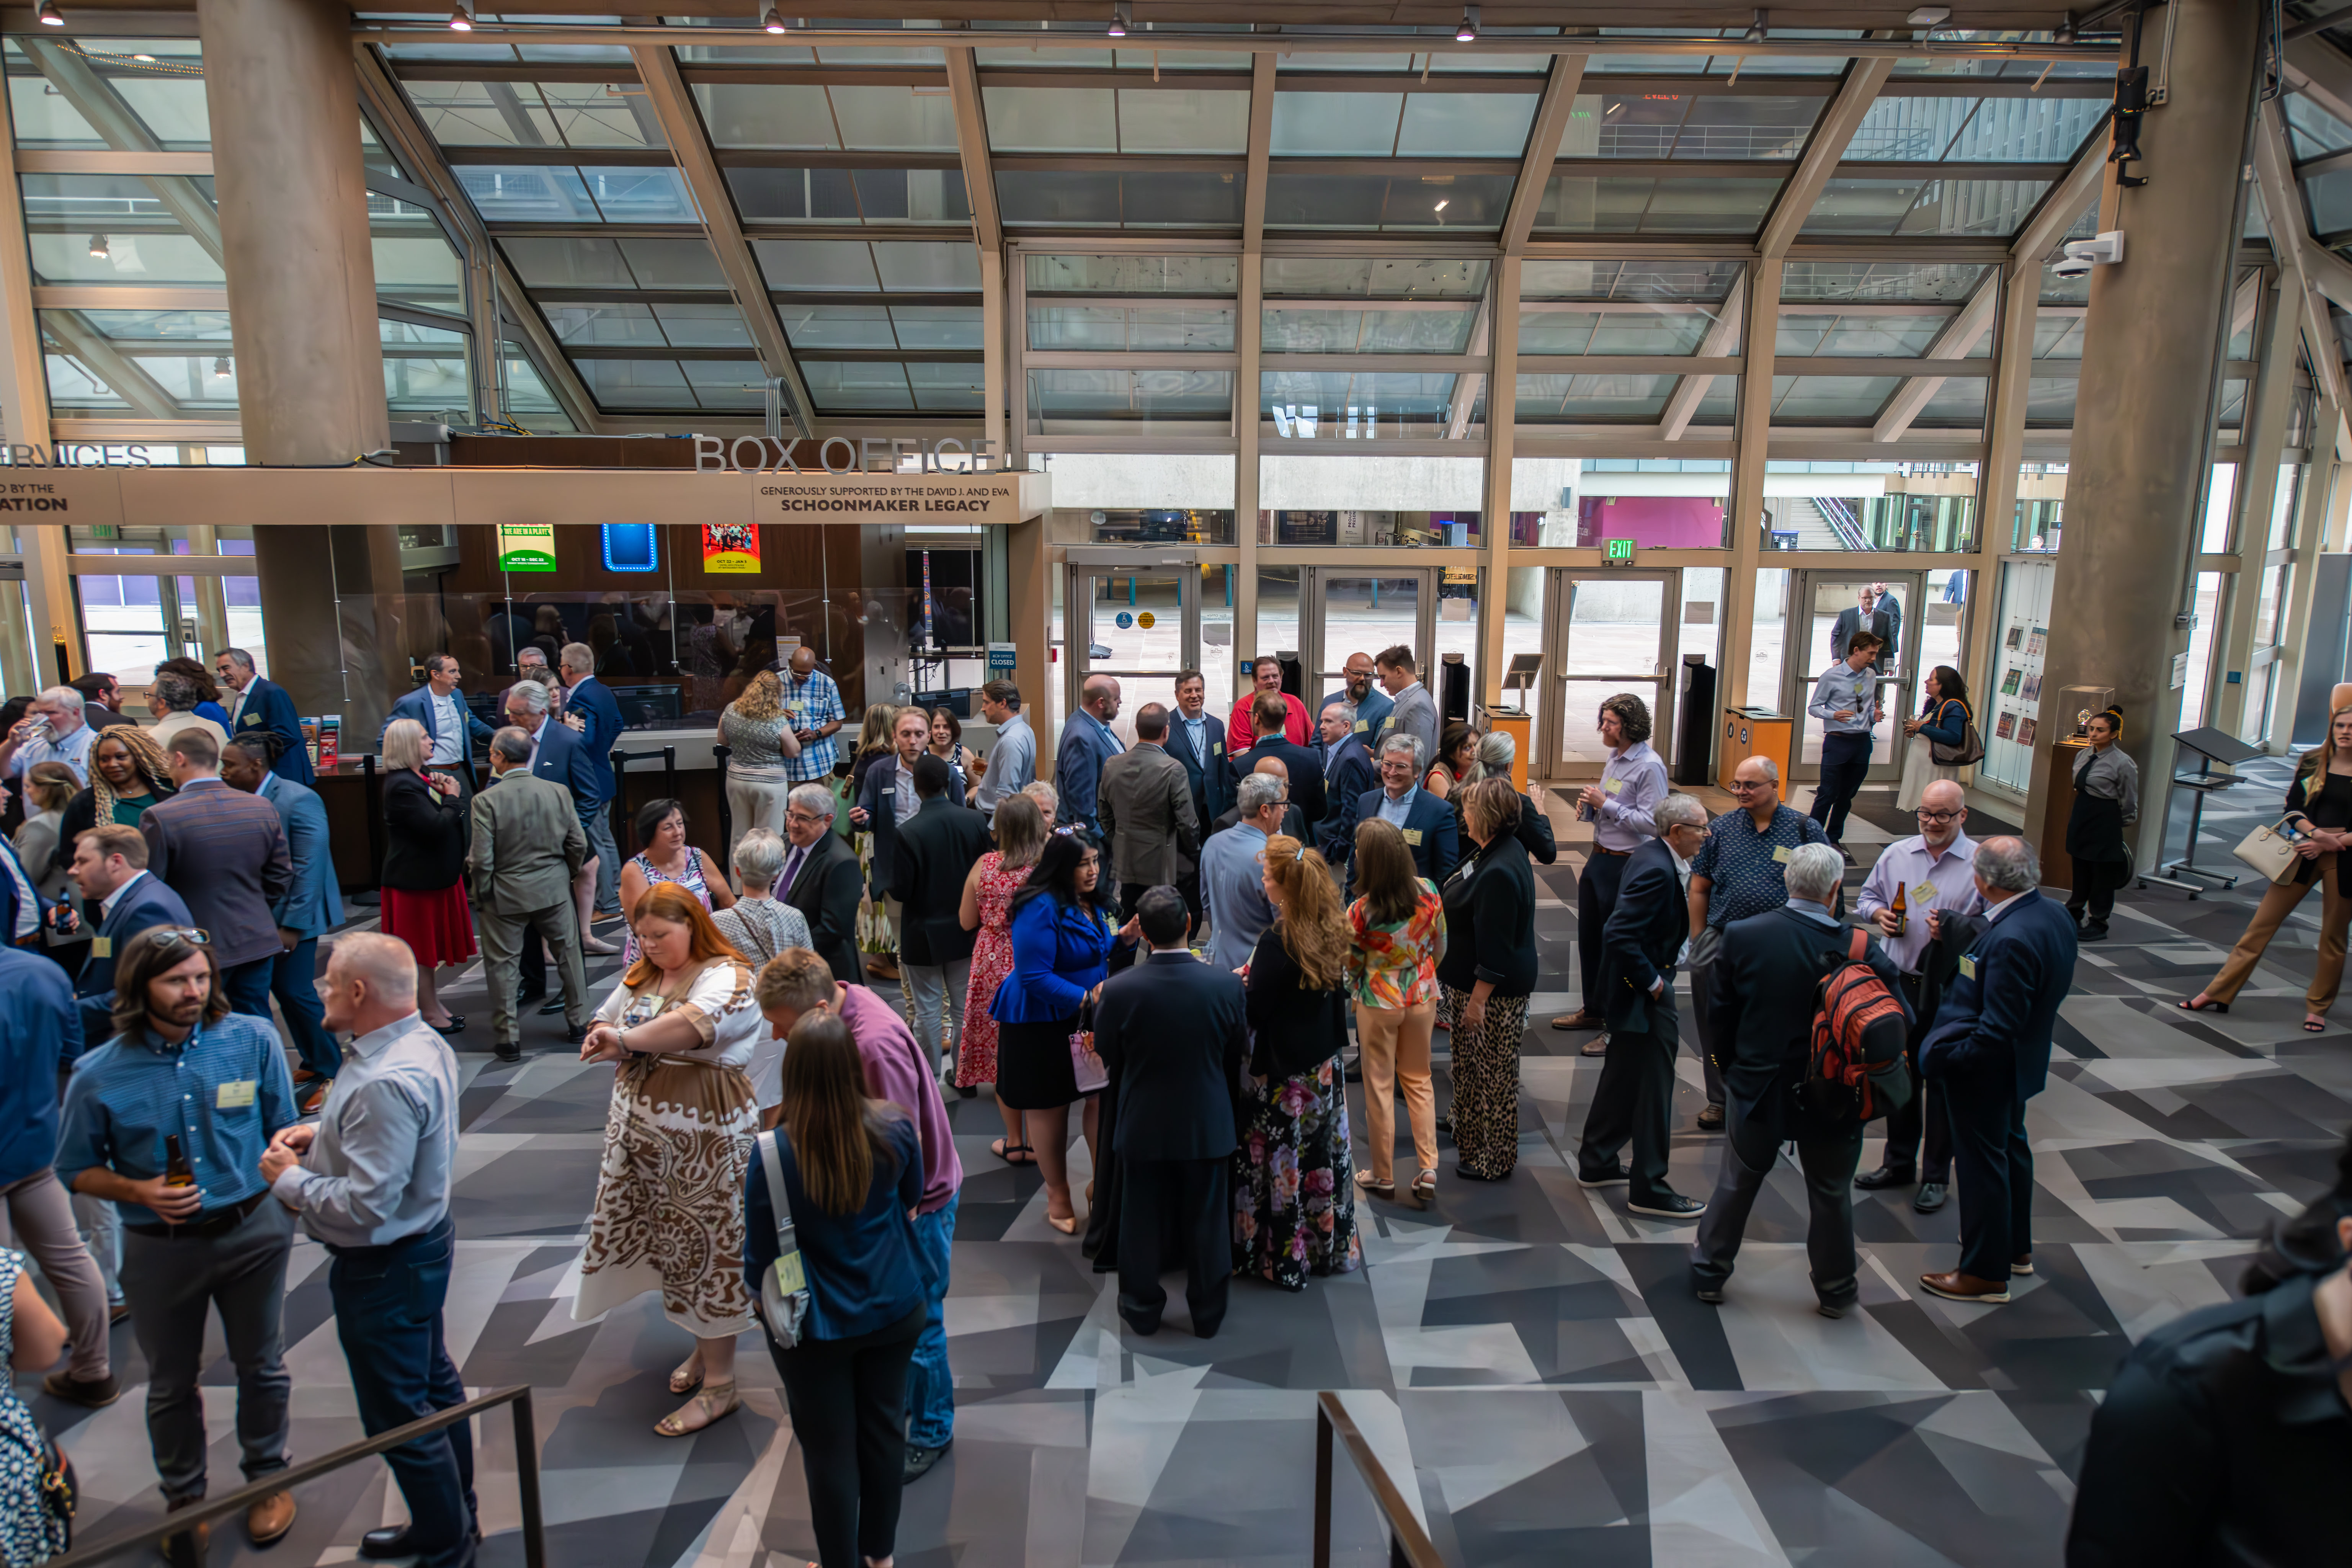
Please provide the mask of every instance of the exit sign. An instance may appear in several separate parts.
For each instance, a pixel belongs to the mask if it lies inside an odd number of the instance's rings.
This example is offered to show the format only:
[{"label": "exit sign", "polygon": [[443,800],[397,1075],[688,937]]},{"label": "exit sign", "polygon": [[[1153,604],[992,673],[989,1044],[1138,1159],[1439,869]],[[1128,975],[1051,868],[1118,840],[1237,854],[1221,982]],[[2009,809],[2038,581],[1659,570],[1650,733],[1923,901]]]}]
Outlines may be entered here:
[{"label": "exit sign", "polygon": [[1633,539],[1614,538],[1603,541],[1603,558],[1608,563],[1629,564],[1634,559],[1635,542]]}]

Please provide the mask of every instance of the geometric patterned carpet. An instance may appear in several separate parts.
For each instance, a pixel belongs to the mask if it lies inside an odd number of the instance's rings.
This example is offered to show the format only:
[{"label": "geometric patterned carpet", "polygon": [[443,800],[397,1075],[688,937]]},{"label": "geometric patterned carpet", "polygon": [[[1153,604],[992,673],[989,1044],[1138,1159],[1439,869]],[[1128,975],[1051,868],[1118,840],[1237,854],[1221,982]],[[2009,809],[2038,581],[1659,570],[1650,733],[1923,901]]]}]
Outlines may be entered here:
[{"label": "geometric patterned carpet", "polygon": [[[947,1319],[960,1406],[956,1442],[934,1474],[908,1489],[898,1561],[908,1568],[1303,1563],[1311,1539],[1315,1391],[1339,1389],[1449,1562],[1468,1564],[1979,1564],[2020,1568],[2057,1563],[2091,1410],[2129,1343],[2186,1309],[2227,1298],[2253,1237],[2324,1186],[2352,1107],[2352,1031],[2299,1032],[2318,903],[2289,924],[2230,1016],[2191,1017],[2170,1007],[2214,970],[2253,902],[2245,892],[2126,892],[2108,943],[2084,951],[2048,1089],[2032,1104],[2036,1270],[2007,1307],[1966,1307],[1916,1291],[1919,1272],[1953,1265],[1958,1205],[1921,1217],[1903,1193],[1857,1195],[1862,1310],[1836,1321],[1817,1316],[1805,1274],[1801,1186],[1785,1162],[1757,1204],[1726,1306],[1698,1304],[1687,1285],[1688,1227],[1627,1215],[1623,1189],[1580,1190],[1570,1163],[1599,1067],[1541,1021],[1575,1005],[1573,818],[1555,803],[1562,864],[1538,872],[1545,990],[1530,1008],[1518,1173],[1491,1186],[1444,1174],[1435,1204],[1360,1204],[1367,1268],[1291,1295],[1238,1279],[1219,1336],[1193,1340],[1174,1289],[1167,1331],[1140,1340],[1116,1317],[1114,1286],[1045,1224],[1040,1179],[988,1155],[999,1121],[990,1100],[949,1100],[966,1171]],[[676,1404],[661,1379],[689,1346],[646,1298],[591,1326],[570,1321],[611,1079],[561,1045],[560,1020],[527,1016],[524,1064],[493,1063],[479,972],[449,989],[452,1006],[469,1015],[448,1341],[467,1386],[535,1385],[551,1564],[751,1568],[804,1563],[813,1546],[801,1464],[772,1366],[747,1339],[744,1412],[688,1440],[662,1440],[650,1426]],[[126,1397],[96,1414],[24,1393],[79,1468],[87,1542],[161,1510],[142,1426],[143,1371],[127,1325],[113,1335]],[[329,1311],[321,1249],[297,1243],[285,1318],[298,1460],[361,1436]],[[306,1488],[293,1533],[264,1556],[233,1521],[215,1531],[215,1563],[347,1563],[362,1531],[402,1518],[397,1493],[373,1460]],[[478,1428],[486,1564],[520,1564],[510,1429],[501,1415]],[[1720,1140],[1696,1131],[1698,1063],[1682,1060],[1673,1181],[1696,1195],[1711,1189]],[[1366,1495],[1341,1461],[1335,1536],[1342,1562],[1380,1562],[1383,1541]],[[215,1331],[208,1407],[215,1489],[236,1485],[230,1378]],[[1874,791],[1848,839],[1864,863],[1906,822]]]}]

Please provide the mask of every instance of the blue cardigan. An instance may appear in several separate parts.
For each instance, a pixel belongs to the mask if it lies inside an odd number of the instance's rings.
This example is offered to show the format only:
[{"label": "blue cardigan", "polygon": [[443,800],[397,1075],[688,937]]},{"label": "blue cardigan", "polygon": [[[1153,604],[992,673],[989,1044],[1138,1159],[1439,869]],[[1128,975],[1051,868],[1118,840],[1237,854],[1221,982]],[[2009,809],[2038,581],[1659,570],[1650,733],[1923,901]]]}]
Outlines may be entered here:
[{"label": "blue cardigan", "polygon": [[[811,1336],[822,1340],[846,1339],[887,1328],[925,1304],[924,1280],[909,1215],[922,1196],[923,1169],[918,1133],[903,1114],[892,1114],[884,1126],[890,1157],[876,1159],[864,1205],[849,1215],[830,1215],[814,1204],[802,1185],[794,1152],[782,1131],[760,1136],[776,1139],[813,1301]],[[747,1287],[756,1303],[761,1277],[779,1257],[774,1217],[762,1155],[755,1149],[751,1154],[745,1194],[744,1266]]]},{"label": "blue cardigan", "polygon": [[1963,744],[1969,716],[1969,705],[1958,699],[1946,699],[1936,703],[1932,715],[1923,706],[1921,733],[1933,742],[1951,746]]},{"label": "blue cardigan", "polygon": [[1046,1023],[1076,1016],[1088,991],[1107,977],[1108,958],[1116,934],[1101,918],[1075,904],[1064,904],[1052,893],[1042,893],[1027,900],[1011,921],[1009,930],[1014,954],[1014,969],[998,987],[990,1013],[999,1023]]}]

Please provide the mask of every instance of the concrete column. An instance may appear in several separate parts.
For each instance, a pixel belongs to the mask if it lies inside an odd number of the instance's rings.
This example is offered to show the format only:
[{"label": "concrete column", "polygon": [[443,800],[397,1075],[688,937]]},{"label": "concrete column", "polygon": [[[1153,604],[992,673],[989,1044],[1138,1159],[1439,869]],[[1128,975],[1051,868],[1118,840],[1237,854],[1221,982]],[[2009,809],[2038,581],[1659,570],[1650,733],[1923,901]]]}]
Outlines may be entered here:
[{"label": "concrete column", "polygon": [[[1764,513],[1761,495],[1767,461],[1777,325],[1784,263],[1777,258],[1750,260],[1746,281],[1742,339],[1743,368],[1738,401],[1735,454],[1727,505],[1731,532],[1723,614],[1718,702],[1727,707],[1753,703],[1769,707],[1778,701],[1778,693],[1748,690]],[[1793,626],[1784,624],[1783,660],[1803,658],[1801,644],[1789,641]],[[1787,619],[1796,618],[1792,604]]]},{"label": "concrete column", "polygon": [[[2123,742],[2143,781],[2137,863],[2152,868],[2160,851],[2179,698],[2168,684],[2171,657],[2188,648],[2189,628],[2176,622],[2193,565],[2206,467],[2210,463],[2222,317],[2229,307],[2255,72],[2259,7],[2252,0],[2174,0],[2168,101],[2147,116],[2141,142],[2147,184],[2118,191],[2115,225],[2126,234],[2126,261],[2094,271],[2070,463],[2065,537],[2056,567],[2053,634],[2044,673],[2045,712],[2053,713],[2057,690],[2070,685],[2113,686],[2127,718]],[[2040,747],[2025,822],[2038,825],[2045,805],[2052,749]],[[2048,876],[2066,879],[2060,845],[2038,844]]]},{"label": "concrete column", "polygon": [[389,442],[358,109],[358,86],[346,10],[314,0],[200,0],[198,16],[207,76],[207,97],[247,458],[258,466],[345,465]]}]

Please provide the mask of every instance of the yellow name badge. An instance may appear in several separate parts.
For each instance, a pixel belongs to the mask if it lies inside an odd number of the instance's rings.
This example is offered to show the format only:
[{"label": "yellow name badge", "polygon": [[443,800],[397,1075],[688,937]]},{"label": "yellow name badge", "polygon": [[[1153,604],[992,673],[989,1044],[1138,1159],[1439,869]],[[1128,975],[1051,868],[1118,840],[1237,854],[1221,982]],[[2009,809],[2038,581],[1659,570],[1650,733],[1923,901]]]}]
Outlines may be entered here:
[{"label": "yellow name badge", "polygon": [[1624,781],[1621,778],[1608,780],[1603,786],[1604,795],[1618,795],[1622,790]]},{"label": "yellow name badge", "polygon": [[216,1090],[216,1108],[223,1110],[252,1108],[256,1103],[257,1084],[255,1080],[236,1080],[220,1083]]},{"label": "yellow name badge", "polygon": [[1409,847],[1418,847],[1422,843],[1423,837],[1423,831],[1418,829],[1406,828],[1402,830],[1403,838]]},{"label": "yellow name badge", "polygon": [[1213,742],[1212,750],[1212,754],[1221,756],[1224,754],[1224,744],[1221,742]]},{"label": "yellow name badge", "polygon": [[778,1258],[773,1267],[775,1279],[780,1293],[789,1296],[805,1288],[804,1269],[800,1251],[796,1249]]},{"label": "yellow name badge", "polygon": [[1776,863],[1785,865],[1790,861],[1790,853],[1787,847],[1782,846],[1773,848],[1771,859]]},{"label": "yellow name badge", "polygon": [[92,955],[98,958],[106,959],[113,957],[111,938],[107,936],[97,936],[92,941]]},{"label": "yellow name badge", "polygon": [[1922,904],[1932,903],[1938,895],[1938,890],[1931,881],[1924,880],[1910,890],[1912,902]]},{"label": "yellow name badge", "polygon": [[1367,731],[1370,727],[1369,721],[1360,719],[1354,722],[1354,731],[1360,733]]},{"label": "yellow name badge", "polygon": [[1959,973],[1964,978],[1976,979],[1976,964],[1973,954],[1962,956],[1959,962]]}]

